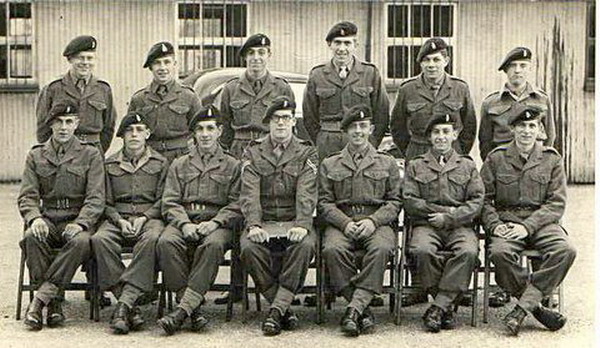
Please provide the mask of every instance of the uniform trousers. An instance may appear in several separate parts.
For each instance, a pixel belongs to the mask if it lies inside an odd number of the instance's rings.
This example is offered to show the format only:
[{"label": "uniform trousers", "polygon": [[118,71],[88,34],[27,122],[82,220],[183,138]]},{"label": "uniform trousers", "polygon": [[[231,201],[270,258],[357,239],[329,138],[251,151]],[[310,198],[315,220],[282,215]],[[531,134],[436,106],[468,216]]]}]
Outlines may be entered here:
[{"label": "uniform trousers", "polygon": [[[555,288],[563,281],[573,263],[576,256],[576,251],[563,228],[556,224],[549,224],[522,240],[510,240],[498,237],[491,236],[490,257],[495,266],[495,278],[498,284],[512,295],[520,299],[518,304],[525,309],[530,311],[536,307],[545,296],[550,296]],[[526,249],[538,250],[542,255],[542,259],[537,266],[530,276],[527,269],[521,265],[520,253]]]}]

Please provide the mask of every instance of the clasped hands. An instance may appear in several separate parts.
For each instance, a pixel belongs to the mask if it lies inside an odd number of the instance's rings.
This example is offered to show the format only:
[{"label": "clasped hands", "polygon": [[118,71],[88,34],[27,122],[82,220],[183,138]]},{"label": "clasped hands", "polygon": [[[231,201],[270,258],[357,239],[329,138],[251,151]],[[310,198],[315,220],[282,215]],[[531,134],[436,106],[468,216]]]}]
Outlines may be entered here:
[{"label": "clasped hands", "polygon": [[493,235],[501,238],[515,240],[522,240],[528,236],[528,232],[526,228],[522,225],[516,223],[509,222],[502,224],[498,225],[493,231]]},{"label": "clasped hands", "polygon": [[[269,233],[261,227],[257,226],[252,226],[249,230],[247,236],[249,240],[255,243],[263,243],[269,240]],[[308,230],[302,227],[293,227],[288,230],[286,236],[289,241],[294,243],[302,241],[307,234],[308,234]]]},{"label": "clasped hands", "polygon": [[355,240],[359,240],[370,237],[375,231],[376,227],[373,221],[369,218],[365,218],[357,222],[352,221],[347,224],[344,229],[344,234],[349,237]]}]

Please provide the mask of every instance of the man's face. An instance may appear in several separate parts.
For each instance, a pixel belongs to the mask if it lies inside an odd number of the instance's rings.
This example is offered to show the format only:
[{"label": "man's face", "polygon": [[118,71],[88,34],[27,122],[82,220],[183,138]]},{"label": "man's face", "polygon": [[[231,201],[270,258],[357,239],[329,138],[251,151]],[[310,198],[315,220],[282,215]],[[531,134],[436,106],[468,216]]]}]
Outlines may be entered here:
[{"label": "man's face", "polygon": [[432,145],[433,149],[440,153],[445,153],[449,151],[452,147],[452,143],[458,138],[457,132],[452,124],[438,124],[433,126],[430,135],[430,141]]},{"label": "man's face", "polygon": [[540,124],[539,120],[527,120],[523,121],[519,121],[513,126],[511,128],[514,138],[518,147],[524,147],[526,148],[532,146],[535,142],[539,134],[540,130]]},{"label": "man's face", "polygon": [[450,60],[449,56],[444,56],[443,52],[437,52],[423,57],[420,63],[421,68],[424,75],[427,79],[431,80],[435,80],[439,79],[443,75],[445,71],[445,67],[449,64]]},{"label": "man's face", "polygon": [[222,133],[222,126],[218,125],[214,119],[203,121],[198,122],[195,128],[194,133],[194,137],[197,146],[200,151],[207,151],[212,149],[216,144],[218,139]]},{"label": "man's face", "polygon": [[507,78],[509,84],[518,87],[524,85],[528,81],[531,70],[531,62],[528,60],[515,60],[510,63],[506,66],[505,71]]},{"label": "man's face", "polygon": [[260,74],[264,72],[271,57],[271,53],[270,48],[266,47],[252,47],[248,49],[247,48],[244,58],[246,62],[247,69],[254,74]]},{"label": "man's face", "polygon": [[269,121],[270,134],[272,138],[276,141],[284,141],[288,139],[292,136],[293,132],[293,128],[296,124],[296,120],[292,111],[293,110],[276,110]]},{"label": "man's face", "polygon": [[125,148],[129,151],[136,151],[144,148],[147,140],[151,133],[149,129],[145,124],[141,123],[137,123],[128,126],[123,135],[123,139]]},{"label": "man's face", "polygon": [[369,140],[369,136],[373,133],[374,127],[368,119],[363,121],[356,121],[347,126],[346,130],[347,136],[348,134],[349,143],[355,146],[359,147],[365,145]]},{"label": "man's face", "polygon": [[52,134],[53,139],[57,142],[61,144],[68,142],[74,135],[75,131],[79,124],[79,117],[76,115],[67,115],[63,116],[59,116],[54,119],[51,124]]},{"label": "man's face", "polygon": [[177,63],[174,56],[170,55],[155,59],[150,65],[150,69],[153,75],[154,81],[159,84],[165,84],[175,79],[177,72],[178,72]]},{"label": "man's face", "polygon": [[87,79],[92,73],[95,66],[96,60],[96,53],[93,51],[83,51],[69,57],[68,60],[71,66],[70,70],[77,79]]},{"label": "man's face", "polygon": [[336,37],[328,44],[332,54],[334,62],[338,65],[346,65],[350,63],[353,56],[357,49],[357,40],[355,36],[351,37]]}]

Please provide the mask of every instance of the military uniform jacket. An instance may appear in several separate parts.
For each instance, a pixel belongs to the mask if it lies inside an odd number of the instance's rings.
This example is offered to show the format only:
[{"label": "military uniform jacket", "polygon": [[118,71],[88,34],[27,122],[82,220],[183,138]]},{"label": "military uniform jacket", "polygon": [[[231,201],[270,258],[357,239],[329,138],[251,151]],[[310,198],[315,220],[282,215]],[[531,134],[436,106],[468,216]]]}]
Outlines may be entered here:
[{"label": "military uniform jacket", "polygon": [[429,138],[425,132],[432,115],[437,114],[455,114],[458,121],[457,128],[460,132],[457,142],[460,147],[460,153],[468,154],[474,142],[476,131],[476,117],[474,108],[467,83],[456,77],[447,74],[443,83],[435,97],[430,88],[425,84],[423,75],[420,74],[401,83],[392,115],[391,124],[391,131],[394,143],[405,154],[409,142],[430,145]]},{"label": "military uniform jacket", "polygon": [[59,221],[72,220],[86,229],[93,227],[104,211],[105,205],[105,184],[103,158],[98,149],[91,144],[81,142],[74,138],[60,162],[50,140],[43,144],[36,145],[28,152],[18,202],[19,211],[29,226],[35,218],[44,217],[54,222]]},{"label": "military uniform jacket", "polygon": [[[305,91],[303,102],[303,114],[304,124],[311,139],[316,144],[317,135],[322,128],[323,122],[334,123],[341,121],[346,110],[358,104],[368,105],[372,110],[372,122],[375,127],[371,141],[376,148],[380,143],[388,129],[389,119],[389,102],[386,90],[379,71],[373,64],[360,61],[354,56],[354,65],[344,80],[340,78],[337,70],[332,61],[316,66],[311,70]],[[338,124],[335,130],[340,129]]]},{"label": "military uniform jacket", "polygon": [[293,136],[290,142],[278,161],[273,153],[273,147],[270,136],[255,140],[248,148],[244,155],[240,204],[247,226],[261,226],[263,221],[294,221],[295,226],[307,229],[312,229],[312,217],[317,201],[317,185],[316,181],[318,158],[315,148],[308,142]]},{"label": "military uniform jacket", "polygon": [[479,140],[481,157],[483,161],[488,153],[498,145],[508,143],[513,139],[508,122],[514,115],[520,111],[519,107],[525,105],[535,106],[541,110],[541,120],[545,130],[539,139],[543,141],[544,145],[552,147],[556,137],[554,119],[552,115],[552,108],[550,100],[547,94],[540,89],[534,87],[528,83],[526,88],[521,97],[515,100],[505,85],[502,89],[491,94],[484,99],[481,110],[481,123],[479,133]]},{"label": "military uniform jacket", "polygon": [[[162,98],[156,93],[159,85],[154,82],[142,89],[138,91],[133,95],[129,105],[128,111],[138,111],[147,118],[148,124],[152,130],[152,134],[148,141],[162,141],[179,138],[187,138],[190,134],[188,126],[189,122],[201,108],[201,103],[199,98],[191,87],[182,85],[179,81],[173,81],[167,85],[167,94]],[[182,141],[178,146],[172,148],[187,147],[186,141]],[[163,150],[155,148],[157,150]]]},{"label": "military uniform jacket", "polygon": [[168,162],[163,156],[148,146],[145,152],[139,160],[136,167],[124,158],[123,149],[106,159],[105,163],[106,171],[106,204],[105,215],[113,224],[118,225],[118,221],[129,216],[144,216],[150,219],[162,219],[160,207],[164,184],[168,168]]},{"label": "military uniform jacket", "polygon": [[219,147],[205,165],[199,151],[195,146],[190,153],[174,160],[168,171],[162,202],[162,213],[168,222],[180,229],[187,223],[194,223],[211,220],[223,227],[231,228],[234,220],[241,217],[238,204],[240,184],[240,161],[224,151]]},{"label": "military uniform jacket", "polygon": [[253,90],[251,82],[248,79],[246,72],[228,82],[223,89],[220,108],[223,126],[224,126],[221,138],[221,142],[227,149],[231,146],[236,131],[241,130],[267,132],[269,131],[268,127],[264,125],[262,121],[268,108],[276,97],[281,96],[287,96],[294,101],[294,94],[288,82],[284,79],[273,75],[267,71],[266,78],[261,90],[256,94]]},{"label": "military uniform jacket", "polygon": [[376,227],[389,224],[397,221],[402,205],[400,194],[400,182],[399,169],[394,158],[382,152],[377,152],[371,144],[364,157],[357,167],[346,145],[343,150],[324,159],[319,169],[319,202],[318,209],[324,220],[328,223],[343,231],[346,225],[354,219],[346,213],[355,206],[364,207],[371,207],[371,212],[367,217],[373,221]]},{"label": "military uniform jacket", "polygon": [[485,187],[485,198],[482,216],[485,229],[490,234],[500,224],[508,222],[523,224],[531,235],[548,224],[557,223],[564,213],[566,201],[566,180],[561,157],[555,149],[538,144],[536,144],[526,163],[522,158],[516,145],[512,141],[509,145],[498,147],[489,154],[484,163],[481,172]]},{"label": "military uniform jacket", "polygon": [[408,163],[403,190],[406,211],[414,225],[428,225],[428,215],[434,213],[445,213],[448,219],[444,221],[445,227],[450,228],[465,226],[472,226],[482,210],[484,195],[484,186],[482,180],[473,160],[469,156],[457,154],[453,149],[443,168],[439,163],[430,149],[427,153],[416,157]]},{"label": "military uniform jacket", "polygon": [[37,124],[37,141],[42,144],[50,139],[52,132],[47,121],[49,112],[53,105],[66,101],[69,101],[79,106],[79,112],[80,123],[76,133],[85,135],[94,134],[98,134],[101,146],[104,152],[109,148],[114,132],[117,115],[113,100],[112,90],[109,83],[92,75],[82,95],[76,86],[69,73],[65,75],[51,82],[42,89],[37,102],[36,112]]}]

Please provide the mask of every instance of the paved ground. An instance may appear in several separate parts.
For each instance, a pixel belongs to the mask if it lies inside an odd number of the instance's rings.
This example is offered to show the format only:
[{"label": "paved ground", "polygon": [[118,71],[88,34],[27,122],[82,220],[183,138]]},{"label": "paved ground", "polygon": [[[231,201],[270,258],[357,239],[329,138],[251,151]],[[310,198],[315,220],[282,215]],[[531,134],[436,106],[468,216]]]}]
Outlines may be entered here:
[{"label": "paved ground", "polygon": [[[453,331],[447,331],[436,335],[423,332],[420,319],[425,306],[407,308],[401,327],[393,325],[385,309],[377,309],[378,330],[376,334],[353,339],[342,337],[336,327],[343,309],[341,300],[326,316],[327,323],[321,326],[314,324],[314,309],[298,307],[297,311],[304,320],[302,330],[295,332],[287,332],[275,338],[265,338],[260,335],[259,325],[264,313],[249,312],[245,318],[241,318],[241,308],[236,305],[234,322],[224,323],[224,308],[210,304],[206,308],[212,323],[204,334],[185,332],[172,337],[164,337],[154,323],[156,312],[153,306],[145,306],[144,313],[150,323],[146,330],[125,336],[114,336],[109,333],[107,321],[112,307],[102,310],[100,324],[88,321],[87,303],[80,294],[69,293],[67,297],[66,314],[68,318],[65,328],[57,329],[45,329],[40,332],[28,332],[20,322],[15,321],[15,297],[19,251],[17,245],[21,232],[21,226],[15,206],[18,187],[14,185],[0,185],[0,273],[3,280],[0,284],[0,347],[114,347],[144,347],[155,346],[186,347],[190,345],[209,347],[279,347],[283,346],[306,347],[357,347],[383,345],[413,347],[427,345],[433,347],[526,347],[530,346],[549,347],[594,347],[594,310],[596,306],[595,265],[594,186],[577,186],[569,188],[569,202],[566,223],[578,250],[578,257],[565,283],[567,326],[557,333],[548,332],[531,318],[527,319],[525,327],[519,338],[507,337],[502,333],[498,318],[506,313],[506,309],[494,310],[489,324],[481,324],[476,328],[468,327],[469,313],[464,307],[460,312],[460,327]],[[211,292],[211,298],[219,295]]]}]

